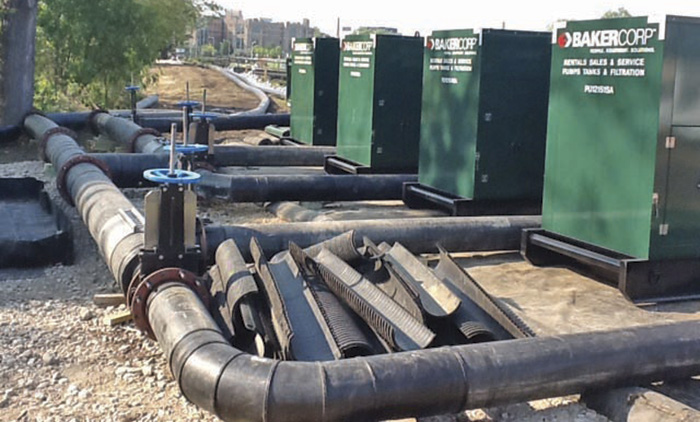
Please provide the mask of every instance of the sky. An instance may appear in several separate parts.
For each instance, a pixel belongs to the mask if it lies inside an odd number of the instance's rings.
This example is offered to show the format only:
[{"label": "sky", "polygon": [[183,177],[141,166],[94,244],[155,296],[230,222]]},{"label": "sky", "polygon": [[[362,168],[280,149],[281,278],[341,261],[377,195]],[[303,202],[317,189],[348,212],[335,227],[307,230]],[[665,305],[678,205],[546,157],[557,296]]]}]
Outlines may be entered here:
[{"label": "sky", "polygon": [[696,0],[677,1],[661,0],[622,0],[612,1],[594,0],[562,1],[540,0],[523,1],[487,0],[415,0],[411,1],[353,0],[338,1],[298,0],[216,0],[226,8],[242,10],[244,18],[266,17],[278,21],[300,21],[304,18],[310,19],[311,25],[316,26],[329,35],[335,35],[337,18],[341,19],[341,26],[381,26],[396,27],[404,34],[411,35],[416,31],[427,36],[432,30],[470,28],[501,28],[505,21],[506,29],[533,30],[546,30],[548,25],[560,19],[579,20],[598,18],[608,10],[624,7],[634,16],[673,14],[700,17],[700,2]]}]

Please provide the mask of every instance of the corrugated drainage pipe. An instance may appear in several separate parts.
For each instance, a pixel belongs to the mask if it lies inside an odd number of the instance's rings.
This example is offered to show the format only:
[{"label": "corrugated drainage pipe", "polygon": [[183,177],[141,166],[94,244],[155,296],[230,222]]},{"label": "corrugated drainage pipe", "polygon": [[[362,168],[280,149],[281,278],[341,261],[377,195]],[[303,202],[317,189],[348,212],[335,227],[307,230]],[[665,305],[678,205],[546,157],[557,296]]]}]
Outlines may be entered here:
[{"label": "corrugated drainage pipe", "polygon": [[152,328],[184,396],[197,405],[228,421],[267,421],[284,422],[301,421],[376,420],[459,412],[464,409],[485,407],[578,393],[591,388],[599,389],[687,377],[700,373],[700,322],[692,322],[545,338],[535,338],[439,348],[326,362],[304,362],[280,361],[249,355],[229,345],[194,291],[180,284],[170,283],[160,287],[149,296],[147,314]]}]

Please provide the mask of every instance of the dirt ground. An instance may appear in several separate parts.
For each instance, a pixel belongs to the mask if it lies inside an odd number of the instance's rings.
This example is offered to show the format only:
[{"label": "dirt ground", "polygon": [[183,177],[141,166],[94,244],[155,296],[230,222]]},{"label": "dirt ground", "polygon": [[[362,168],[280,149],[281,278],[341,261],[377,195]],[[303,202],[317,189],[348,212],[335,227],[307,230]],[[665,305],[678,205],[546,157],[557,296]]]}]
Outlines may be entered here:
[{"label": "dirt ground", "polygon": [[207,89],[207,110],[223,109],[231,112],[255,108],[259,101],[254,95],[241,89],[234,83],[216,71],[194,66],[161,65],[153,67],[152,72],[158,75],[158,81],[146,90],[145,95],[159,94],[159,108],[176,108],[176,103],[186,98],[186,82],[189,82],[190,92],[190,99],[201,102],[203,89]]}]

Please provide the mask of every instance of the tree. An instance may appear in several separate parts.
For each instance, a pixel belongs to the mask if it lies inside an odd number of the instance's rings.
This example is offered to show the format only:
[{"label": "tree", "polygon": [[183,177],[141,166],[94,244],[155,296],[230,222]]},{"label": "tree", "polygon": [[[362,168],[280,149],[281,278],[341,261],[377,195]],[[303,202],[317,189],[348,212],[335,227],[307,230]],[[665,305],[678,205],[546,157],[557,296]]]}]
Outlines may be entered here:
[{"label": "tree", "polygon": [[216,55],[217,51],[215,47],[211,44],[206,44],[201,47],[201,55],[205,57],[212,57]]},{"label": "tree", "polygon": [[224,41],[220,43],[219,50],[219,54],[222,56],[227,56],[232,53],[231,52],[231,44],[228,40],[224,40]]},{"label": "tree", "polygon": [[258,46],[254,46],[252,50],[253,54],[257,57],[266,58],[278,58],[282,56],[282,46],[266,47]]},{"label": "tree", "polygon": [[97,105],[107,108],[126,105],[128,101],[123,88],[132,82],[143,83],[149,67],[163,52],[183,42],[199,15],[212,6],[211,2],[199,0],[98,0],[83,1],[67,0],[41,0],[38,23],[37,58],[37,92],[35,100],[37,106],[43,109],[60,108],[93,107]]},{"label": "tree", "polygon": [[395,28],[381,27],[360,27],[356,29],[356,30],[352,32],[352,35],[379,34],[383,34],[394,35],[398,34],[398,32]]},{"label": "tree", "polygon": [[602,15],[602,19],[608,19],[621,18],[630,17],[632,16],[629,11],[625,8],[624,7],[620,7],[616,10],[609,10]]}]

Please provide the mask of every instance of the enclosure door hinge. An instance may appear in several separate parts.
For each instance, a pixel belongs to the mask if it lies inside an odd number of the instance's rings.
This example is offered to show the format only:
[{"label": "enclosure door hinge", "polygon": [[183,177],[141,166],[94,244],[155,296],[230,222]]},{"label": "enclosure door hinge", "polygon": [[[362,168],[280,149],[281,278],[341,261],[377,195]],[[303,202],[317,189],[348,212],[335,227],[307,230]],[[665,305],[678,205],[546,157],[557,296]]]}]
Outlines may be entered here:
[{"label": "enclosure door hinge", "polygon": [[666,141],[665,146],[667,149],[674,149],[676,146],[676,137],[672,136],[668,136],[670,137],[666,137]]},{"label": "enclosure door hinge", "polygon": [[660,236],[664,236],[668,235],[669,229],[669,225],[667,224],[661,224],[659,227],[659,234]]}]

